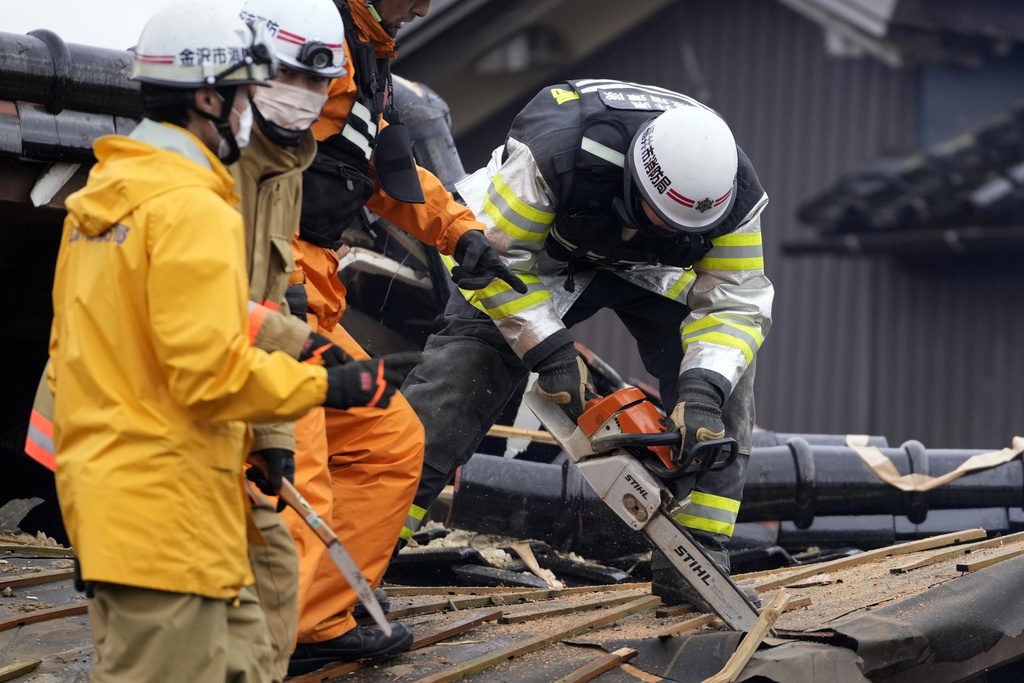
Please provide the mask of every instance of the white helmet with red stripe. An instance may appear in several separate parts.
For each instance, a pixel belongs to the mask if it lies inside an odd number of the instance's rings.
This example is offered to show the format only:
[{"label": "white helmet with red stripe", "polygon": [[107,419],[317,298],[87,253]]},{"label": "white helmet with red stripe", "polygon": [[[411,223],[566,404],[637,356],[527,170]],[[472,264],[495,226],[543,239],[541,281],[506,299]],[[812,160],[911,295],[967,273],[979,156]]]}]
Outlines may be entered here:
[{"label": "white helmet with red stripe", "polygon": [[271,48],[255,38],[250,28],[231,12],[205,2],[171,5],[155,13],[146,24],[133,51],[132,78],[139,81],[172,88],[192,88],[247,84],[266,85],[266,80],[272,77],[275,64]]},{"label": "white helmet with red stripe", "polygon": [[675,108],[660,114],[642,127],[633,138],[628,156],[629,171],[641,197],[670,228],[687,233],[705,233],[717,226],[728,214],[735,200],[738,157],[735,140],[729,127],[715,111],[698,104]]},{"label": "white helmet with red stripe", "polygon": [[248,0],[241,11],[241,17],[251,25],[264,25],[272,37],[277,59],[283,64],[297,70],[329,78],[337,78],[345,73],[344,23],[333,0]]}]

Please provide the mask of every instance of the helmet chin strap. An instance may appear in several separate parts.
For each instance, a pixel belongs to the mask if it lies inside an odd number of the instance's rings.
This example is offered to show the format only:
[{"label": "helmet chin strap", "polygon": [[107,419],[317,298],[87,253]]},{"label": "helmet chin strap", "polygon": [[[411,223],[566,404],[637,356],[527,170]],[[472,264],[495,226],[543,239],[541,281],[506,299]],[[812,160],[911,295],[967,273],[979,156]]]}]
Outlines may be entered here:
[{"label": "helmet chin strap", "polygon": [[230,125],[230,116],[237,86],[225,89],[226,93],[222,94],[218,91],[214,91],[221,100],[221,110],[218,116],[203,111],[196,106],[193,100],[189,107],[202,117],[210,121],[216,131],[220,136],[222,142],[226,144],[227,151],[223,151],[223,146],[217,150],[217,156],[225,165],[229,165],[237,161],[240,155],[240,149]]}]

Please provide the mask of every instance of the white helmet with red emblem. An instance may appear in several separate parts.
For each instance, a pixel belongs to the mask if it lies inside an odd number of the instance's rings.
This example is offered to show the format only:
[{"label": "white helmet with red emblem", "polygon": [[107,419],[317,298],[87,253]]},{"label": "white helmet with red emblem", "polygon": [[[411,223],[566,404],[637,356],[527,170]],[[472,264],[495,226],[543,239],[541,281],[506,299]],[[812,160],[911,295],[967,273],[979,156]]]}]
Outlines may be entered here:
[{"label": "white helmet with red emblem", "polygon": [[687,233],[706,233],[725,220],[735,201],[738,158],[736,143],[729,126],[715,111],[698,104],[671,109],[659,115],[643,126],[634,137],[628,155],[629,171],[641,197],[670,228]]},{"label": "white helmet with red emblem", "polygon": [[272,37],[277,59],[283,64],[297,70],[328,78],[337,78],[345,73],[345,44],[344,24],[338,9],[332,0],[248,0],[241,11],[241,18],[251,25],[263,25]]}]

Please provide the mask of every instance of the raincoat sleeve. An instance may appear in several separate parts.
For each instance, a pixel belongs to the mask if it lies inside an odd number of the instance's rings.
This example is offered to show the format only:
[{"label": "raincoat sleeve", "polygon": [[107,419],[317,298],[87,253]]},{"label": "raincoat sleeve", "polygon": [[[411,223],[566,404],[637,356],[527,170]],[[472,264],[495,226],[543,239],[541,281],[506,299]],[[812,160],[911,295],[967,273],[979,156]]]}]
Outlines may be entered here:
[{"label": "raincoat sleeve", "polygon": [[556,215],[556,201],[542,175],[531,149],[525,144],[510,137],[505,146],[506,158],[500,163],[501,148],[497,149],[487,169],[480,170],[490,176],[484,196],[470,203],[486,227],[486,235],[503,260],[528,286],[527,294],[519,294],[503,281],[497,280],[479,291],[460,290],[470,303],[491,317],[515,352],[531,367],[552,349],[572,340],[555,308],[550,292],[537,274],[537,266]]},{"label": "raincoat sleeve", "polygon": [[695,277],[686,301],[691,311],[682,323],[681,332],[684,355],[680,370],[681,377],[697,377],[712,382],[728,397],[739,378],[753,360],[771,325],[771,313],[774,290],[764,271],[760,214],[769,200],[765,194],[736,230],[712,240],[713,248],[692,268]]},{"label": "raincoat sleeve", "polygon": [[297,419],[313,406],[321,404],[326,394],[326,369],[300,364],[281,352],[266,353],[251,346],[247,316],[248,288],[245,275],[242,217],[213,192],[169,192],[160,212],[150,213],[150,264],[146,292],[154,346],[158,358],[165,367],[172,396],[204,419],[262,421],[277,419]]}]

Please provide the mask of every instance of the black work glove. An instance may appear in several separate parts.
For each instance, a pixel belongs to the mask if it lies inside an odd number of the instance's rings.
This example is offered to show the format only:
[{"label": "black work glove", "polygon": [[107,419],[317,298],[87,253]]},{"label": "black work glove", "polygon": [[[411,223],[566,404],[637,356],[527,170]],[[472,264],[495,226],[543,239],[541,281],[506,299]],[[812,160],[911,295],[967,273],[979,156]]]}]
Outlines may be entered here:
[{"label": "black work glove", "polygon": [[367,360],[353,361],[328,368],[328,385],[327,396],[323,405],[330,408],[343,409],[354,407],[388,407],[391,397],[422,358],[422,353],[418,351],[412,352],[401,352]]},{"label": "black work glove", "polygon": [[[294,453],[286,449],[274,448],[267,448],[250,454],[249,461],[252,466],[247,469],[246,477],[256,485],[263,494],[272,496],[278,493],[285,479],[294,484],[295,468]],[[279,501],[277,508],[278,513],[285,507],[284,501]]]},{"label": "black work glove", "polygon": [[694,378],[680,380],[680,390],[678,402],[671,414],[671,428],[680,432],[682,437],[680,447],[672,447],[672,457],[675,462],[683,462],[685,457],[690,454],[697,443],[724,438],[725,430],[722,417],[722,408],[723,398],[718,389],[705,380]]},{"label": "black work glove", "polygon": [[285,295],[285,299],[289,307],[291,314],[304,321],[307,321],[308,305],[308,299],[304,284],[289,284],[286,289]]},{"label": "black work glove", "polygon": [[587,367],[573,344],[569,343],[554,350],[534,367],[534,371],[538,373],[537,384],[541,394],[545,399],[556,404],[575,422],[584,411],[587,401],[597,396],[590,379]]},{"label": "black work glove", "polygon": [[470,230],[459,239],[456,245],[454,257],[458,264],[451,272],[452,279],[459,288],[472,290],[485,288],[496,278],[503,280],[518,293],[525,294],[528,290],[527,285],[510,269],[502,262],[497,252],[481,230]]},{"label": "black work glove", "polygon": [[312,331],[303,346],[298,358],[299,362],[321,365],[329,367],[345,363],[351,360],[350,356],[342,349],[325,336]]}]

